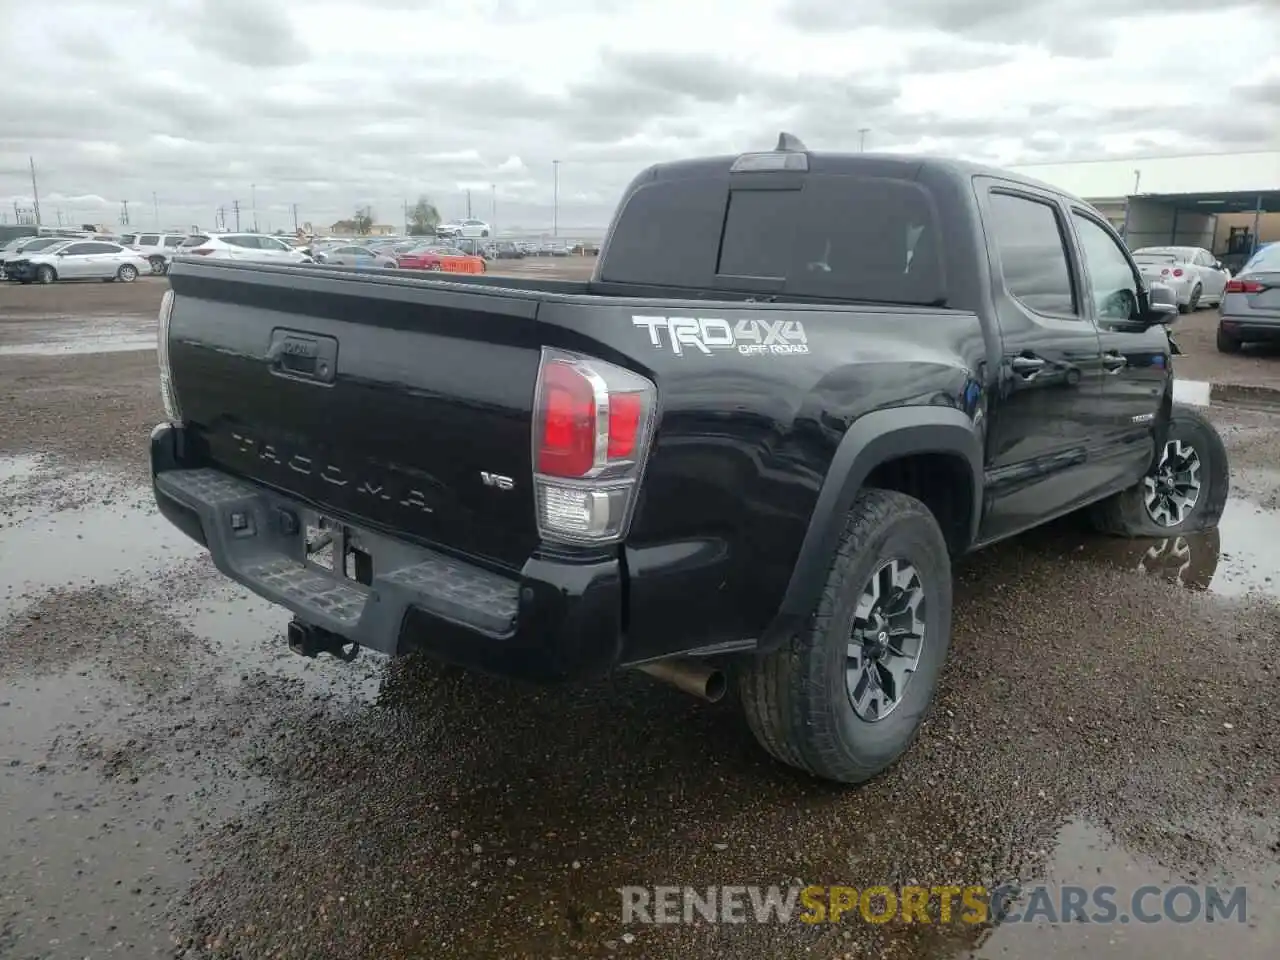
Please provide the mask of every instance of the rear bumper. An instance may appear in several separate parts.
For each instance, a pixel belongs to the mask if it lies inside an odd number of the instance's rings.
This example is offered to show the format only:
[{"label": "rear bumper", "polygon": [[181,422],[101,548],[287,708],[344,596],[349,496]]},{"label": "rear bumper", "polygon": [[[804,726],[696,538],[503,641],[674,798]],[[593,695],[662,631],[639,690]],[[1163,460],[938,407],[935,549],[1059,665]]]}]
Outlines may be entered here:
[{"label": "rear bumper", "polygon": [[183,468],[184,435],[181,427],[164,423],[153,431],[150,445],[153,486],[159,510],[170,522],[208,549],[218,570],[261,596],[293,611],[302,620],[389,656],[420,650],[435,658],[496,675],[542,682],[600,677],[617,664],[621,651],[622,573],[616,558],[579,563],[533,556],[517,576],[500,574],[420,546],[359,527],[342,528],[372,559],[372,578],[367,585],[306,561],[307,527],[319,519],[310,505],[212,468]]},{"label": "rear bumper", "polygon": [[1255,315],[1229,315],[1224,313],[1219,321],[1222,331],[1234,340],[1254,342],[1267,341],[1280,341],[1280,317],[1272,318]]}]

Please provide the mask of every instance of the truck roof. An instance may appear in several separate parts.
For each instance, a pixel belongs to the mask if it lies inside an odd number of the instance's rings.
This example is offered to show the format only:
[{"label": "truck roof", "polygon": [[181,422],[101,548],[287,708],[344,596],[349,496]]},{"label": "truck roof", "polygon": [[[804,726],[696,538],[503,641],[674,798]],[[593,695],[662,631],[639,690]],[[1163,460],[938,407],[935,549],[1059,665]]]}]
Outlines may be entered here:
[{"label": "truck roof", "polygon": [[[917,180],[924,174],[957,180],[968,180],[976,176],[992,177],[1072,197],[1069,192],[1040,180],[997,167],[965,160],[924,155],[904,154],[804,151],[809,161],[808,172],[812,174],[864,174]],[[664,162],[652,165],[637,177],[635,181],[693,178],[713,178],[728,177],[734,163],[741,155],[725,155]]]}]

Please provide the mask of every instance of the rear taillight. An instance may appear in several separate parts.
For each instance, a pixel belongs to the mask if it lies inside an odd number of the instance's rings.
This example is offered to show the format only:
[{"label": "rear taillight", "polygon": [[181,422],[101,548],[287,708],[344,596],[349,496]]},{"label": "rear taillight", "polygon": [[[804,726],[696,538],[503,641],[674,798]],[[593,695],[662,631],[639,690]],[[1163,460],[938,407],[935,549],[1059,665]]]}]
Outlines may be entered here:
[{"label": "rear taillight", "polygon": [[1171,271],[1174,277],[1183,277],[1184,271],[1180,268],[1175,268]]},{"label": "rear taillight", "polygon": [[1225,289],[1225,293],[1257,293],[1262,292],[1265,288],[1263,284],[1256,281],[1236,279],[1233,278],[1227,282]]},{"label": "rear taillight", "polygon": [[571,543],[606,543],[622,539],[626,534],[653,432],[658,394],[654,382],[616,365],[572,353],[543,348],[534,402],[533,443],[537,520],[542,538]]},{"label": "rear taillight", "polygon": [[167,417],[175,423],[182,419],[172,381],[169,351],[170,324],[175,298],[174,291],[170,289],[163,295],[158,321],[157,344],[157,353],[160,370],[160,384],[163,404]]}]

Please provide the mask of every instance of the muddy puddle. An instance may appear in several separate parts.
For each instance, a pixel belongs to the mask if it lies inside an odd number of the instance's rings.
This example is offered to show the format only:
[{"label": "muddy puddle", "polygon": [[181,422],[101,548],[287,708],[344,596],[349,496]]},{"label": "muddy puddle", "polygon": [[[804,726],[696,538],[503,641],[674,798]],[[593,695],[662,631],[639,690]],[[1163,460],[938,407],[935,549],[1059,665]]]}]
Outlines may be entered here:
[{"label": "muddy puddle", "polygon": [[6,323],[3,332],[4,342],[0,343],[0,356],[59,356],[107,353],[149,349],[155,349],[156,323],[155,317],[122,315],[86,317],[45,317],[26,321]]},{"label": "muddy puddle", "polygon": [[218,776],[196,757],[139,745],[155,705],[146,691],[107,679],[93,661],[85,660],[60,673],[0,682],[0,797],[0,834],[0,956],[12,945],[18,957],[172,957],[175,953],[165,916],[196,874],[183,844],[247,812],[264,794],[253,778]]},{"label": "muddy puddle", "polygon": [[[1227,504],[1218,528],[1201,533],[1158,539],[1126,539],[1099,535],[1088,528],[1080,518],[1070,517],[1018,537],[1019,543],[1058,552],[1063,558],[1075,562],[1103,564],[1154,576],[1196,591],[1205,591],[1229,598],[1254,593],[1280,597],[1280,554],[1274,547],[1280,540],[1280,512],[1266,510],[1247,499],[1231,498]],[[981,564],[981,553],[965,562]]]},{"label": "muddy puddle", "polygon": [[145,582],[153,575],[161,573],[178,561],[199,557],[203,550],[163,519],[144,493],[135,491],[120,501],[46,514],[34,512],[0,530],[0,619],[52,588],[72,588],[126,581]]},{"label": "muddy puddle", "polygon": [[[1023,885],[1023,893],[1010,901],[1010,916],[1019,919],[996,926],[981,949],[970,955],[978,960],[1031,957],[1050,960],[1062,957],[1119,958],[1126,960],[1272,960],[1280,947],[1280,867],[1240,873],[1217,872],[1196,876],[1180,875],[1124,850],[1106,830],[1082,819],[1072,819],[1059,832],[1044,875]],[[1069,895],[1083,901],[1084,921],[1068,919]],[[1215,896],[1222,907],[1211,922],[1208,918]],[[1116,912],[1111,921],[1108,900]]]}]

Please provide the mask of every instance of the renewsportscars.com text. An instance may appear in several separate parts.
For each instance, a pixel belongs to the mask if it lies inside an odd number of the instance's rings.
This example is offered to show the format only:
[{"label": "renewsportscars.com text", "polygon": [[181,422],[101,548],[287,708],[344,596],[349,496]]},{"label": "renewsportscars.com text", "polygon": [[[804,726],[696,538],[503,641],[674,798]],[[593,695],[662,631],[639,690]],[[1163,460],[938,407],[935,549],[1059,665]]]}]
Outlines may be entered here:
[{"label": "renewsportscars.com text", "polygon": [[843,922],[948,924],[1021,923],[1150,923],[1246,922],[1247,896],[1245,887],[1142,886],[1123,896],[1115,886],[951,886],[770,886],[632,886],[620,888],[623,924],[762,923],[839,923]]}]

